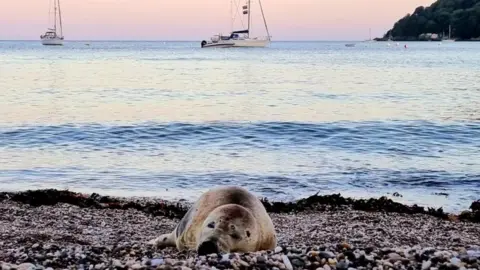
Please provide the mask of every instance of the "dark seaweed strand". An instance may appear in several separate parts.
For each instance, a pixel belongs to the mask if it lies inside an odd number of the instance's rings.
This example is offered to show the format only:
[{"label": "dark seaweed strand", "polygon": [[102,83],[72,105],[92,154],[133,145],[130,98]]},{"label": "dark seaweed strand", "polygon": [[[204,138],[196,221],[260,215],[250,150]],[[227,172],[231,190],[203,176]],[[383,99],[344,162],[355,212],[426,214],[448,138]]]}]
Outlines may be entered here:
[{"label": "dark seaweed strand", "polygon": [[148,202],[142,203],[139,201],[125,201],[107,196],[102,196],[95,193],[91,194],[90,196],[65,190],[47,189],[42,190],[30,190],[19,192],[4,192],[0,193],[0,201],[9,200],[30,205],[35,207],[45,205],[54,205],[58,203],[65,203],[78,206],[82,208],[115,209],[135,209],[156,216],[164,216],[170,218],[180,218],[185,214],[188,209],[179,203],[175,203],[163,201],[155,202]]},{"label": "dark seaweed strand", "polygon": [[443,219],[457,219],[461,221],[468,221],[478,223],[480,223],[480,200],[473,202],[470,207],[471,211],[467,210],[461,212],[461,214],[457,216],[444,212],[442,208],[427,208],[427,210],[423,207],[416,205],[410,206],[395,202],[384,196],[377,199],[373,198],[367,199],[361,199],[343,198],[340,194],[324,195],[316,195],[318,194],[294,202],[270,202],[265,198],[261,199],[268,212],[282,213],[295,212],[302,212],[308,210],[325,210],[325,206],[329,206],[336,208],[343,206],[350,206],[354,210],[377,212],[379,212],[413,214],[424,214]]},{"label": "dark seaweed strand", "polygon": [[[469,210],[465,210],[458,216],[448,214],[441,208],[426,208],[416,205],[410,206],[395,202],[385,197],[365,199],[355,199],[342,197],[340,194],[324,195],[315,194],[309,197],[293,202],[271,202],[266,198],[262,198],[261,200],[267,211],[273,213],[297,213],[307,211],[322,211],[326,210],[328,205],[332,209],[341,208],[347,206],[355,210],[375,212],[414,214],[424,214],[443,219],[456,219],[462,221],[467,221],[480,223],[480,200],[473,202]],[[18,202],[30,205],[35,207],[43,205],[54,205],[58,203],[65,203],[85,208],[112,209],[135,209],[156,216],[164,216],[170,218],[182,218],[188,210],[186,206],[176,203],[160,200],[157,202],[143,202],[139,200],[131,201],[114,198],[93,193],[90,196],[65,190],[47,189],[42,190],[30,190],[19,192],[0,192],[0,202],[7,200]]]}]

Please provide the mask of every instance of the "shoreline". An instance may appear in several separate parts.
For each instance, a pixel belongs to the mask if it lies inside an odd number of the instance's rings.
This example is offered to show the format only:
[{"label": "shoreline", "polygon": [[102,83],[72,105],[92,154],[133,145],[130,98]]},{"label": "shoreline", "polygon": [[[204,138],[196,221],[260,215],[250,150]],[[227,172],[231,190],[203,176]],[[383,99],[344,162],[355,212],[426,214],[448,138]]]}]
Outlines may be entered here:
[{"label": "shoreline", "polygon": [[[410,205],[400,203],[384,196],[378,198],[360,199],[356,199],[348,197],[344,197],[339,194],[321,195],[316,194],[294,201],[280,202],[282,201],[271,201],[266,197],[260,198],[268,213],[299,213],[309,211],[321,211],[350,208],[352,210],[356,210],[368,212],[377,212],[411,214],[422,214],[446,220],[480,223],[480,200],[473,201],[468,209],[461,211],[457,214],[445,212],[443,208],[423,207],[416,204]],[[88,194],[66,190],[52,189],[36,189],[31,190],[12,192],[0,192],[0,203],[7,200],[27,204],[32,206],[55,205],[61,203],[65,203],[83,208],[112,209],[135,209],[156,216],[163,216],[169,218],[181,218],[187,211],[192,202],[184,200],[174,201],[164,200],[158,197],[134,197],[106,196],[95,193]]]},{"label": "shoreline", "polygon": [[213,254],[206,256],[197,256],[196,251],[180,252],[173,248],[158,249],[147,245],[148,241],[161,234],[171,232],[190,205],[187,201],[170,202],[154,198],[118,198],[103,196],[94,193],[89,195],[52,189],[17,192],[0,192],[0,269],[182,269],[272,269],[276,270],[313,269],[329,270],[376,269],[480,269],[480,227],[478,223],[437,211],[420,213],[420,208],[408,207],[387,199],[354,200],[336,195],[318,196],[314,195],[294,203],[270,202],[266,198],[262,200],[274,224],[278,242],[275,250],[246,253]]}]

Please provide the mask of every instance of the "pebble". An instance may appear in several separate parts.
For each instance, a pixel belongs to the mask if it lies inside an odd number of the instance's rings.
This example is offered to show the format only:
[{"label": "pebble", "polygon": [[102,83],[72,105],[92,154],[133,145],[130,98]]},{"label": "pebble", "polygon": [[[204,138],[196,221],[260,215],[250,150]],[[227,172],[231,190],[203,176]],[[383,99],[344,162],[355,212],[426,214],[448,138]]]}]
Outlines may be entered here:
[{"label": "pebble", "polygon": [[163,264],[164,262],[165,261],[161,258],[155,258],[157,259],[152,259],[151,261],[151,265],[153,266],[157,266]]},{"label": "pebble", "polygon": [[332,265],[330,266],[336,265],[337,261],[336,259],[330,259],[332,258],[328,259],[328,264]]},{"label": "pebble", "polygon": [[336,258],[335,254],[331,252],[327,251],[321,251],[319,254],[320,257],[323,258],[327,259],[332,258]]},{"label": "pebble", "polygon": [[240,259],[240,260],[237,261],[241,264],[239,265],[241,265],[245,267],[248,267],[250,265],[248,263]]},{"label": "pebble", "polygon": [[0,265],[0,269],[5,270],[10,270],[12,268],[11,264],[5,263],[6,262],[1,262]]},{"label": "pebble", "polygon": [[[286,255],[282,255],[282,259],[284,266],[285,267],[287,268],[285,269],[292,270],[293,270],[293,267],[290,261]],[[282,269],[281,267],[280,269]]]},{"label": "pebble", "polygon": [[348,269],[348,263],[343,260],[341,261],[336,264],[336,268],[339,269],[344,269],[344,270]]},{"label": "pebble", "polygon": [[401,260],[402,258],[399,254],[395,253],[390,253],[388,256],[389,260],[394,263],[395,262]]},{"label": "pebble", "polygon": [[426,270],[430,268],[432,264],[432,263],[429,259],[428,261],[424,261],[421,266],[421,268],[422,270]]},{"label": "pebble", "polygon": [[466,252],[469,256],[473,257],[480,258],[480,250],[467,250]]},{"label": "pebble", "polygon": [[261,264],[266,263],[266,258],[263,256],[257,256],[256,259],[257,263]]},{"label": "pebble", "polygon": [[143,266],[139,263],[137,263],[131,266],[131,268],[135,270],[143,268],[141,267]]},{"label": "pebble", "polygon": [[456,266],[461,266],[461,260],[455,257],[454,257],[450,259],[450,263]]},{"label": "pebble", "polygon": [[36,268],[36,266],[34,264],[30,263],[23,263],[19,265],[18,264],[17,270],[35,270]]},{"label": "pebble", "polygon": [[112,265],[115,267],[123,268],[124,266],[121,261],[117,259],[113,259],[112,261]]}]

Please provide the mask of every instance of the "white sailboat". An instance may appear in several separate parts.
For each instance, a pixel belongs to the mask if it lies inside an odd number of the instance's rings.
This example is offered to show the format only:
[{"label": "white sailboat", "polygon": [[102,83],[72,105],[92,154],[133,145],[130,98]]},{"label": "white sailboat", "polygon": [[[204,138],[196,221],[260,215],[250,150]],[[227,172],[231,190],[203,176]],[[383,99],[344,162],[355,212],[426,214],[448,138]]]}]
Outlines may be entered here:
[{"label": "white sailboat", "polygon": [[371,32],[371,28],[369,28],[369,39],[364,41],[364,42],[368,42],[369,43],[374,42],[374,40],[372,40]]},{"label": "white sailboat", "polygon": [[[43,45],[55,45],[59,46],[63,45],[64,35],[63,37],[62,21],[60,4],[60,0],[53,0],[54,2],[54,23],[53,28],[48,28],[45,34],[41,35],[40,38]],[[59,32],[57,32],[57,8],[58,10],[59,28]]]},{"label": "white sailboat", "polygon": [[267,37],[250,37],[251,23],[251,6],[252,0],[247,0],[247,2],[242,8],[243,10],[242,15],[248,15],[248,24],[247,29],[243,30],[233,31],[227,36],[223,36],[222,34],[214,35],[210,41],[203,40],[201,43],[201,48],[218,47],[264,47],[268,46],[271,41],[271,39],[262,6],[261,0],[258,0],[265,27],[267,33]]},{"label": "white sailboat", "polygon": [[451,25],[449,25],[449,30],[448,39],[443,39],[442,42],[455,42],[455,40],[453,39],[451,39]]}]

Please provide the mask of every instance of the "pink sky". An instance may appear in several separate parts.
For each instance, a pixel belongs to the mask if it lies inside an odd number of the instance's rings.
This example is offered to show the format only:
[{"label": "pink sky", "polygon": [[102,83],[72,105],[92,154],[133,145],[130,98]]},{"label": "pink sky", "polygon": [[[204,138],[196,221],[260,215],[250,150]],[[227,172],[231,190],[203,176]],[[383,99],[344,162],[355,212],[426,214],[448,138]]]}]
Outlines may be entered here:
[{"label": "pink sky", "polygon": [[[230,0],[61,0],[64,32],[66,40],[109,40],[120,39],[137,40],[196,40],[208,38],[213,34],[230,31]],[[264,10],[270,32],[274,40],[362,40],[368,38],[370,27],[372,30],[372,37],[380,36],[390,28],[394,22],[420,5],[429,5],[435,0],[262,0]],[[10,40],[19,39],[36,40],[48,27],[48,16],[49,0],[0,0],[0,40]],[[253,32],[258,31],[258,35],[265,35],[263,22],[259,16],[258,3],[254,0],[253,11]]]}]

